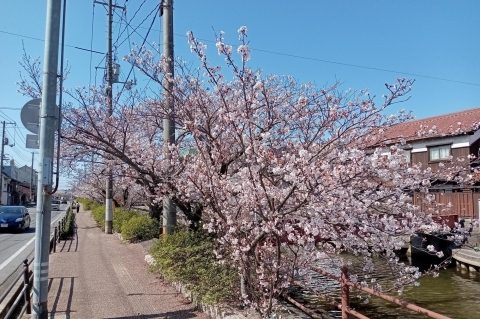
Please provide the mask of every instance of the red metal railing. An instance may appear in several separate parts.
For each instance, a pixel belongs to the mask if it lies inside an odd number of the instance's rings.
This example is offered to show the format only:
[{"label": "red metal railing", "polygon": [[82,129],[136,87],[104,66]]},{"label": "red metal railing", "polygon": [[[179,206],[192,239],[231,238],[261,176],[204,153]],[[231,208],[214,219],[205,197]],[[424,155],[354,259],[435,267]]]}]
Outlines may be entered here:
[{"label": "red metal railing", "polygon": [[[337,276],[314,267],[309,268],[313,271],[331,279],[338,281],[341,285],[341,304],[332,298],[321,294],[315,293],[318,297],[335,306],[342,311],[342,319],[349,319],[349,315],[352,315],[357,318],[364,319],[369,319],[369,318],[350,308],[349,303],[349,299],[350,287],[360,290],[383,299],[387,301],[421,314],[425,315],[431,318],[440,319],[451,319],[451,318],[405,301],[379,292],[367,287],[349,281],[348,276],[348,270],[345,266],[341,268],[342,273],[341,276]],[[305,311],[314,318],[323,318],[320,316],[316,315],[311,311],[302,306],[301,309]],[[303,283],[297,282],[294,284],[304,287]],[[287,300],[291,301],[288,296]]]}]

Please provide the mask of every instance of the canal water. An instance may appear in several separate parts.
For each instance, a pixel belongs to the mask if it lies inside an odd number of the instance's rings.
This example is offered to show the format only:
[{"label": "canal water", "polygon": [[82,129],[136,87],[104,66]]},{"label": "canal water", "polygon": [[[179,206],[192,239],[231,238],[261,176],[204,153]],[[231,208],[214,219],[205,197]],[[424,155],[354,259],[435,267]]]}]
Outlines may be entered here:
[{"label": "canal water", "polygon": [[[438,277],[426,276],[419,279],[420,286],[409,286],[405,288],[401,296],[394,292],[389,292],[390,295],[444,315],[456,319],[471,319],[480,318],[480,273],[477,274],[459,270],[455,267],[441,270]],[[362,314],[373,319],[407,319],[428,318],[428,317],[400,307],[373,296],[372,296],[366,304],[365,299],[358,299],[358,292],[354,291],[350,293],[350,306]],[[328,311],[333,318],[342,318],[339,310],[320,300],[316,296],[306,291],[296,289],[293,296],[310,308]],[[319,275],[314,275],[310,286],[320,293],[326,293],[338,299],[340,295],[339,283]],[[374,278],[384,286],[391,282],[391,274],[388,268],[378,266]]]}]

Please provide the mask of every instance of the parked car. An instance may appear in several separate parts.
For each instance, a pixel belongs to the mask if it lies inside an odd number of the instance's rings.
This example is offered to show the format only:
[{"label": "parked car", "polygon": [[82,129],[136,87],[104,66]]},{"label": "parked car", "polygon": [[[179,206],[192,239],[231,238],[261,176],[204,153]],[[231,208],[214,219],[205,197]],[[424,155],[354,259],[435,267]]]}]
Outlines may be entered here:
[{"label": "parked car", "polygon": [[67,200],[63,199],[62,201],[61,199],[61,204],[67,204]]},{"label": "parked car", "polygon": [[25,230],[30,228],[31,220],[28,210],[25,206],[0,206],[0,229],[8,229],[21,230]]},{"label": "parked car", "polygon": [[53,210],[59,210],[60,208],[60,201],[55,199],[53,201],[52,199],[51,208]]}]

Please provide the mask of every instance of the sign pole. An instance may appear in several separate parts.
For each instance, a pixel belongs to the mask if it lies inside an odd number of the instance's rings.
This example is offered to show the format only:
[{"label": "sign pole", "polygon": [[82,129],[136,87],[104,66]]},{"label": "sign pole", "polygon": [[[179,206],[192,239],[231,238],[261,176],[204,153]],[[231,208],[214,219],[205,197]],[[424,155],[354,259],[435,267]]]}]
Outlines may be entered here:
[{"label": "sign pole", "polygon": [[56,122],[58,114],[56,111],[56,100],[58,57],[60,25],[61,0],[48,0],[47,5],[47,10],[45,40],[42,100],[40,111],[40,142],[39,155],[40,159],[39,176],[37,187],[36,225],[35,236],[34,280],[33,287],[33,308],[32,319],[48,319],[48,313],[47,304],[48,298],[48,280],[49,258],[50,225],[51,217],[51,196],[49,193],[52,189],[52,179],[54,148],[54,135],[57,128]]}]

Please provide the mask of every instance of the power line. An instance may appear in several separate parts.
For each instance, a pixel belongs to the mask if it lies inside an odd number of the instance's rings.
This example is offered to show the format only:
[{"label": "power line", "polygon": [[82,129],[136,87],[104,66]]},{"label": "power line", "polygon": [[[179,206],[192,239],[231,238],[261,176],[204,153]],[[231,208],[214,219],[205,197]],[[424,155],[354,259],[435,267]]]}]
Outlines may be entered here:
[{"label": "power line", "polygon": [[[12,134],[8,131],[6,131],[6,135],[10,137],[13,141],[14,144],[13,145],[14,145],[16,141],[16,137],[15,133],[12,137]],[[9,142],[11,142],[10,140]],[[9,144],[11,145],[13,144]]]},{"label": "power line", "polygon": [[27,158],[24,154],[19,153],[19,150],[15,149],[17,148],[11,147],[12,151],[21,159],[24,161],[28,161],[31,159]]},{"label": "power line", "polygon": [[[383,72],[393,73],[412,76],[430,79],[455,83],[476,86],[480,86],[480,83],[475,83],[444,78],[420,74],[394,70],[372,67],[349,63],[341,62],[309,57],[298,55],[278,52],[269,50],[259,49],[254,48],[250,47],[251,50],[271,54],[312,61],[345,66]],[[37,38],[15,33],[0,30],[0,33],[21,37],[39,41],[46,41],[43,39]],[[102,52],[70,45],[65,44],[65,46],[88,52],[100,54],[104,54]],[[206,42],[215,43],[215,41],[205,39],[197,38],[200,40]],[[142,28],[147,28],[145,27],[137,26],[133,31],[138,34],[135,29]],[[173,35],[186,38],[187,36],[179,34],[175,34]],[[157,29],[151,29],[154,31],[158,31]],[[134,26],[129,26],[133,28]],[[123,44],[124,40],[121,44]]]},{"label": "power line", "polygon": [[[114,46],[117,48],[123,44],[126,40],[130,38],[130,34],[128,31],[128,26],[130,26],[130,24],[127,20],[123,18],[123,15],[119,15],[116,10],[112,11],[119,17],[120,17],[121,21],[125,21],[126,24],[125,29],[127,29],[128,37],[123,41],[119,44],[115,43]],[[95,68],[95,85],[96,87],[97,71],[97,70],[104,61],[106,57],[106,55],[104,55],[102,59],[100,61]],[[156,11],[160,4],[158,4],[152,12],[150,12],[147,16],[140,24],[137,28],[140,27],[143,22],[146,21],[151,14]],[[131,21],[139,11],[141,7],[146,0],[144,0],[144,1],[137,10],[134,14],[134,16],[129,20]],[[135,28],[133,31],[143,38],[143,36],[138,33]],[[120,37],[120,36],[119,36],[116,41],[117,43]],[[128,0],[124,3],[127,4]],[[131,48],[130,44],[129,42],[130,50]],[[91,71],[91,67],[90,65],[90,69]],[[125,15],[126,17],[126,12]]]},{"label": "power line", "polygon": [[468,82],[449,79],[431,76],[425,75],[406,72],[392,70],[373,67],[359,65],[347,63],[333,61],[315,58],[307,57],[296,55],[271,51],[267,50],[257,49],[251,48],[252,51],[256,50],[257,51],[272,54],[284,56],[301,59],[320,62],[339,65],[352,67],[371,70],[392,73],[400,74],[431,79],[452,82],[456,83],[476,86],[480,86],[480,84]]},{"label": "power line", "polygon": [[[13,126],[14,132],[14,136],[11,136],[11,133],[7,131],[6,133],[11,137],[15,139],[18,133],[18,137],[22,143],[26,144],[26,139],[23,134],[20,130],[18,126],[16,124]],[[28,152],[27,150],[22,147],[19,147],[26,151]],[[14,120],[13,122],[15,122]]]},{"label": "power line", "polygon": [[[125,88],[129,78],[134,68],[134,67],[133,63],[132,65],[129,72],[121,89],[116,102],[118,103],[118,100],[123,92]],[[152,28],[156,19],[156,15],[157,17],[156,13],[153,18],[149,28],[146,35],[144,36],[143,41],[140,47],[143,47]],[[147,17],[149,17],[154,11],[155,13],[159,10],[160,6],[160,2],[150,13]],[[129,24],[127,21],[126,23],[129,25]],[[136,29],[133,31],[136,32]]]},{"label": "power line", "polygon": [[[14,36],[30,39],[43,42],[46,40],[38,38],[24,35],[6,31],[0,30],[0,33],[2,33]],[[69,47],[80,50],[101,54],[105,54],[101,52],[83,48],[77,46],[65,44],[66,47]]]},{"label": "power line", "polygon": [[[366,66],[350,63],[341,62],[322,59],[309,57],[298,55],[279,52],[268,50],[254,48],[250,47],[251,50],[260,52],[293,58],[325,63],[345,66],[364,69],[382,72],[394,73],[399,74],[412,76],[426,78],[435,80],[444,81],[455,83],[476,86],[480,86],[480,83],[475,83],[444,78],[426,75],[414,73],[393,70]],[[197,39],[206,42],[215,43],[217,42],[212,40],[199,38]],[[179,37],[187,38],[187,36],[182,34],[173,34]],[[131,26],[138,28],[146,29],[146,27],[136,26]],[[152,29],[154,31],[158,31],[160,30]],[[237,47],[237,45],[232,45],[233,47]]]},{"label": "power line", "polygon": [[19,130],[18,126],[15,126],[15,130],[18,134],[20,139],[22,140],[20,141],[26,144],[26,139],[23,135],[23,133]]},{"label": "power line", "polygon": [[[26,145],[26,141],[21,134],[21,133],[18,129],[17,131],[17,127],[15,125],[14,130],[14,136],[12,136],[10,132],[7,131],[6,133],[12,138],[14,142],[14,146],[16,146],[22,150],[26,152],[30,152],[31,151],[27,150],[22,146],[20,145]],[[16,133],[18,133],[18,142],[17,139],[17,134],[15,134]]]},{"label": "power line", "polygon": [[16,137],[11,134],[10,132],[6,131],[6,135],[10,137],[13,141],[13,143],[12,144],[10,140],[9,143],[9,145],[14,153],[16,153],[21,159],[26,160],[26,158],[24,154],[20,153],[18,153],[22,151],[14,147],[17,146],[18,146],[18,148],[22,149],[27,152],[29,152],[19,145],[17,145]]},{"label": "power line", "polygon": [[[114,45],[117,49],[120,45],[117,45],[118,42],[120,38],[127,29],[128,31],[128,26],[133,20],[138,13],[139,12],[146,1],[147,0],[144,0],[137,9],[130,20],[130,22],[128,23],[126,22],[126,17],[125,19],[126,24],[125,27],[122,32],[118,35],[117,39],[114,44]],[[126,0],[124,7],[126,7],[128,0]],[[124,10],[124,12],[125,18],[126,16],[126,10]],[[120,24],[124,21],[123,20],[122,18]],[[140,25],[143,24],[144,20],[145,21],[144,19]],[[128,37],[129,39],[129,36]]]},{"label": "power line", "polygon": [[[135,31],[139,28],[143,28],[147,29],[145,27],[141,27],[141,26],[152,14],[157,12],[160,5],[159,3],[140,23],[139,25],[135,27],[135,29],[132,27],[130,23],[133,19],[134,18],[133,16],[128,23],[125,18],[125,23],[134,30],[132,31],[136,33],[139,35],[139,33]],[[116,47],[120,47],[128,38],[127,36],[127,38],[123,40],[120,44],[116,45]],[[150,33],[151,27],[148,27],[149,31]],[[123,21],[123,17],[121,16],[120,17]],[[119,15],[116,11],[115,14]],[[156,14],[155,17],[156,19]]]},{"label": "power line", "polygon": [[[124,32],[125,28],[124,29],[122,32],[118,32],[117,37],[117,38],[113,44],[114,49],[115,53],[114,58],[115,62],[117,59],[117,50],[116,43],[118,42],[121,35]],[[122,29],[122,24],[123,18],[121,21],[120,19],[119,29]],[[126,10],[124,8],[123,13],[124,16],[126,14]]]},{"label": "power line", "polygon": [[14,120],[7,115],[2,111],[0,109],[0,113],[4,114],[3,115],[3,116],[0,115],[2,117],[12,122],[16,122]]}]

